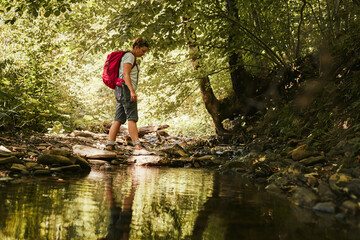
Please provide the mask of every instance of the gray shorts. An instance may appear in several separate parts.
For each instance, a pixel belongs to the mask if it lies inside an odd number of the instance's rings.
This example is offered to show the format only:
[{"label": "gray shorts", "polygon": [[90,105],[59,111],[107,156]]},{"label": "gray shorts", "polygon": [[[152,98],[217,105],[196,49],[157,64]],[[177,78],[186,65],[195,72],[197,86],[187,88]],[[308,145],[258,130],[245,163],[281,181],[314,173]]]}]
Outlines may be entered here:
[{"label": "gray shorts", "polygon": [[123,124],[128,120],[132,120],[136,122],[138,121],[137,101],[130,101],[131,97],[130,91],[126,85],[125,84],[122,86],[116,86],[115,93],[115,97],[117,102],[115,118],[115,121],[119,121],[122,125]]}]

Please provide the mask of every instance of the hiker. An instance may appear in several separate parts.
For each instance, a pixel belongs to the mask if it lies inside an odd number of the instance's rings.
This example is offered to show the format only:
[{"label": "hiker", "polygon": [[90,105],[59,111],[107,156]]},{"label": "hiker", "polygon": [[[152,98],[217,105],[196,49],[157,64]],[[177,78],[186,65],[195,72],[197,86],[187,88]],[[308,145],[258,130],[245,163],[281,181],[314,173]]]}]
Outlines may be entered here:
[{"label": "hiker", "polygon": [[141,150],[141,145],[139,139],[137,125],[138,118],[137,99],[136,89],[137,89],[139,73],[139,67],[136,61],[136,57],[142,57],[147,51],[149,46],[147,42],[140,37],[139,37],[134,40],[132,50],[124,54],[121,60],[119,68],[119,79],[124,79],[124,84],[121,84],[122,86],[117,85],[115,88],[115,96],[117,103],[116,108],[115,119],[110,129],[108,137],[108,141],[106,147],[107,150],[115,150],[115,144],[116,136],[119,130],[121,125],[128,121],[128,127],[129,133],[136,150]]}]

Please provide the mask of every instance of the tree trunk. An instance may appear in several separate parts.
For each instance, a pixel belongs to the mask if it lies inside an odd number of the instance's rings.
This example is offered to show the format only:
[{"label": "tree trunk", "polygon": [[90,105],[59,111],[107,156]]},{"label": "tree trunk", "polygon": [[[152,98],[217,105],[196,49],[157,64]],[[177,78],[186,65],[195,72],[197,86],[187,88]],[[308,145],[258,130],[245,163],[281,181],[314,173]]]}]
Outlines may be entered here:
[{"label": "tree trunk", "polygon": [[199,85],[203,101],[207,110],[211,116],[215,126],[217,134],[222,135],[226,134],[227,132],[224,128],[221,122],[225,119],[224,118],[220,112],[220,106],[221,106],[219,101],[214,94],[213,90],[211,86],[210,81],[208,76],[204,76],[206,77],[201,78],[199,82]]},{"label": "tree trunk", "polygon": [[[209,76],[204,76],[199,79],[199,85],[203,101],[207,110],[211,116],[215,126],[217,134],[223,135],[227,133],[222,124],[222,122],[224,119],[221,115],[219,110],[220,108],[220,102],[216,97],[211,86]],[[194,70],[198,70],[201,66],[199,59],[199,48],[196,44],[196,36],[191,25],[186,17],[182,17],[182,21],[184,29],[184,36],[188,46],[190,57],[191,55],[191,60]]]},{"label": "tree trunk", "polygon": [[[222,135],[226,135],[230,133],[223,126],[222,121],[228,118],[231,119],[240,114],[247,113],[250,107],[248,107],[242,103],[250,102],[246,99],[253,97],[255,92],[252,86],[254,84],[252,76],[249,74],[241,63],[241,57],[236,53],[232,53],[229,58],[229,63],[231,71],[231,80],[235,95],[235,97],[231,96],[221,100],[217,99],[211,86],[209,76],[201,76],[199,79],[199,85],[203,101],[207,110],[211,116],[215,126],[217,134]],[[196,35],[190,21],[186,17],[182,17],[182,22],[184,29],[184,36],[187,43],[191,60],[194,70],[201,68],[201,64],[199,54],[200,50],[196,43]],[[237,14],[236,9],[233,4],[233,0],[226,0],[228,11],[232,14]],[[234,34],[229,33],[229,46],[235,36]]]}]

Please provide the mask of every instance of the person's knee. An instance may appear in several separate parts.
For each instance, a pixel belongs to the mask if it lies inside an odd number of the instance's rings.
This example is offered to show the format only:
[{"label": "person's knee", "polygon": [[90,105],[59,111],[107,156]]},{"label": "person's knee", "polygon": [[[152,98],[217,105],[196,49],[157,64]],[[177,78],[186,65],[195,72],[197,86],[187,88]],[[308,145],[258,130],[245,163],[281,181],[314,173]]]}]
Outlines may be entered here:
[{"label": "person's knee", "polygon": [[121,124],[121,122],[120,121],[116,121],[116,120],[111,124],[114,126],[120,126]]}]

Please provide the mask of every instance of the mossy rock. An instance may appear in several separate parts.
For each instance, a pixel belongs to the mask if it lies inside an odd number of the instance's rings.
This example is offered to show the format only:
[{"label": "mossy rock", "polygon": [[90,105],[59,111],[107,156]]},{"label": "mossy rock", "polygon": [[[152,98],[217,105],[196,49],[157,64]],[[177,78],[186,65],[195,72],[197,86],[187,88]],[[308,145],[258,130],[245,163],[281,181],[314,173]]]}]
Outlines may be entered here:
[{"label": "mossy rock", "polygon": [[33,174],[35,176],[47,176],[51,174],[51,171],[46,169],[38,169],[34,171]]},{"label": "mossy rock", "polygon": [[17,162],[19,160],[14,156],[10,156],[6,157],[1,157],[0,160],[0,165],[11,163]]},{"label": "mossy rock", "polygon": [[70,165],[66,166],[59,167],[53,168],[51,168],[50,171],[55,172],[81,172],[82,170],[81,166],[79,165]]},{"label": "mossy rock", "polygon": [[53,149],[45,151],[44,154],[57,155],[68,157],[72,155],[73,154],[69,151],[62,149],[57,148],[53,148]]},{"label": "mossy rock", "polygon": [[80,165],[81,168],[86,171],[91,171],[91,167],[89,162],[84,158],[81,157],[77,155],[72,155],[68,158],[71,159],[76,164]]},{"label": "mossy rock", "polygon": [[37,161],[39,164],[50,165],[54,165],[63,166],[72,165],[75,163],[74,159],[71,159],[67,157],[59,155],[49,154],[44,154],[40,156],[39,157]]},{"label": "mossy rock", "polygon": [[10,152],[2,151],[0,149],[0,158],[10,157],[11,155],[11,153]]}]

